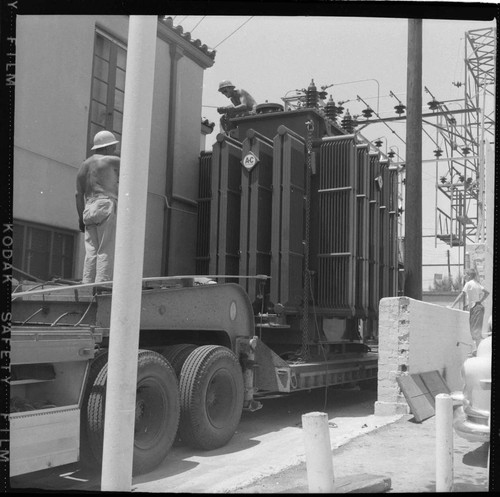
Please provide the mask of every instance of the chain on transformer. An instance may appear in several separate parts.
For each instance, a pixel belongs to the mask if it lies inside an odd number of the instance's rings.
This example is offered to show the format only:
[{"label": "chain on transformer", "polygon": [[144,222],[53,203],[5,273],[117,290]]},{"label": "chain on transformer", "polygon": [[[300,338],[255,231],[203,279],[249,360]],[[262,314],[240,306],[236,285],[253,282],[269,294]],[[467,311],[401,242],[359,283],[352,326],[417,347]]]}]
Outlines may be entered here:
[{"label": "chain on transformer", "polygon": [[312,137],[315,124],[311,121],[307,121],[306,124],[308,133],[306,145],[307,149],[306,154],[306,180],[305,199],[306,203],[305,222],[304,263],[304,283],[303,304],[302,329],[302,346],[301,355],[303,360],[308,360],[310,355],[309,346],[310,339],[309,334],[309,306],[310,284],[309,255],[310,221],[310,200],[311,180],[312,164],[311,166],[312,152]]}]

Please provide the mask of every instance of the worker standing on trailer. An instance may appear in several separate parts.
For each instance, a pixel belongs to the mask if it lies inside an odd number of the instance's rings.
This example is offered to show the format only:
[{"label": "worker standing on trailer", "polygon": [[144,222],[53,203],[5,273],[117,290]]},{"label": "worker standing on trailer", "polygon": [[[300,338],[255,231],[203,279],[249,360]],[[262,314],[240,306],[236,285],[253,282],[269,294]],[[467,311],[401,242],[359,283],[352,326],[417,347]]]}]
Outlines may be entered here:
[{"label": "worker standing on trailer", "polygon": [[224,80],[219,85],[219,91],[228,98],[230,99],[233,105],[217,108],[218,113],[223,114],[220,121],[221,127],[227,134],[232,128],[228,118],[247,115],[251,112],[255,110],[256,102],[252,96],[245,90],[241,89],[236,89],[234,85],[228,80]]},{"label": "worker standing on trailer", "polygon": [[95,283],[111,281],[112,277],[114,257],[120,159],[116,154],[116,146],[119,142],[110,131],[100,131],[95,135],[92,149],[96,152],[81,164],[77,175],[76,184],[76,204],[79,220],[79,230],[85,233],[85,256],[82,283]]},{"label": "worker standing on trailer", "polygon": [[484,314],[485,310],[482,303],[489,295],[489,291],[484,288],[477,280],[477,274],[476,270],[471,268],[466,271],[466,277],[468,281],[465,284],[462,290],[449,308],[453,308],[460,299],[465,295],[467,299],[467,306],[469,313],[470,332],[477,348],[482,339],[482,331]]}]

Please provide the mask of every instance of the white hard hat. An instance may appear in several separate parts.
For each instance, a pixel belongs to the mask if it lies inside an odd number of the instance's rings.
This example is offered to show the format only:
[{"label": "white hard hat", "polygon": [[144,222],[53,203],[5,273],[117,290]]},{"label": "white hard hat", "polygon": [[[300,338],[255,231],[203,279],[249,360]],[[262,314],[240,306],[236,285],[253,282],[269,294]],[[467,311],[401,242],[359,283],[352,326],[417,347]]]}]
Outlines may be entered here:
[{"label": "white hard hat", "polygon": [[220,82],[219,87],[219,91],[220,91],[224,88],[235,88],[235,86],[231,83],[232,82],[228,80],[224,80]]},{"label": "white hard hat", "polygon": [[114,134],[108,131],[104,130],[97,133],[94,138],[94,144],[91,150],[95,150],[101,148],[113,145],[119,143]]}]

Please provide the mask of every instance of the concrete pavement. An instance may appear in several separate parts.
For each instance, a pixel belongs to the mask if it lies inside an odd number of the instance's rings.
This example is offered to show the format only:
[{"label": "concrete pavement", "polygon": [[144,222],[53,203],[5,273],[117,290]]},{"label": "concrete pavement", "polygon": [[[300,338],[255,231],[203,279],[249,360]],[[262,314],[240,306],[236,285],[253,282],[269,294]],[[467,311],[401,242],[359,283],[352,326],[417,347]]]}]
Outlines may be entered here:
[{"label": "concrete pavement", "polygon": [[[194,455],[189,448],[180,447],[171,453],[160,467],[147,475],[134,478],[133,488],[137,491],[148,492],[165,492],[228,493],[266,477],[278,474],[305,461],[305,452],[302,429],[300,425],[286,427],[249,438],[253,429],[251,422],[242,424],[229,445],[220,449]],[[332,450],[340,447],[360,434],[370,432],[397,420],[400,416],[382,417],[370,416],[330,418],[330,438]]]},{"label": "concrete pavement", "polygon": [[[412,415],[404,415],[399,420],[368,433],[362,433],[357,437],[333,451],[332,456],[335,480],[339,482],[348,478],[356,480],[356,475],[372,474],[391,479],[391,487],[389,493],[435,492],[435,416],[420,423],[414,422]],[[488,492],[487,460],[489,444],[470,443],[454,434],[453,469],[453,492]],[[240,486],[234,493],[308,493],[306,464],[302,463],[281,473],[255,481],[250,485]]]},{"label": "concrete pavement", "polygon": [[[305,412],[327,412],[335,478],[337,483],[368,474],[391,479],[391,492],[435,492],[435,417],[430,418],[421,423],[415,423],[412,415],[374,416],[375,392],[329,389],[327,399],[323,390],[283,398],[267,400],[262,410],[244,414],[237,432],[229,444],[220,449],[206,452],[194,450],[177,443],[166,460],[153,472],[134,477],[131,489],[136,492],[164,493],[308,493],[301,415]],[[17,488],[63,491],[98,491],[100,487],[100,476],[97,472],[91,473],[73,464],[16,479]],[[488,452],[487,447],[465,441],[454,435],[454,479],[456,491],[487,491],[486,461]]]},{"label": "concrete pavement", "polygon": [[265,400],[263,409],[252,413],[244,413],[236,434],[227,446],[208,452],[196,451],[179,444],[156,470],[151,473],[134,478],[133,490],[147,492],[193,492],[198,493],[233,492],[237,489],[265,477],[278,474],[305,461],[305,449],[301,424],[301,415],[307,412],[318,411],[327,412],[330,426],[330,439],[332,451],[362,433],[367,433],[397,420],[400,416],[379,417],[372,414],[376,393],[354,389],[329,389],[326,399],[324,390],[319,389],[286,397]]}]

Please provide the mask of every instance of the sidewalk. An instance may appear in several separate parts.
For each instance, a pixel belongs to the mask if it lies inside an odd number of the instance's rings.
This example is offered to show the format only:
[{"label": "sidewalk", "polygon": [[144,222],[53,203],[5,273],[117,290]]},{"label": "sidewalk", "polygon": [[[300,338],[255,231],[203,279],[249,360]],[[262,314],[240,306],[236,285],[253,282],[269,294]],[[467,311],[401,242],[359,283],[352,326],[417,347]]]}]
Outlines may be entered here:
[{"label": "sidewalk", "polygon": [[[435,492],[435,416],[420,423],[414,422],[412,415],[407,415],[395,422],[355,438],[332,452],[335,479],[345,478],[368,473],[391,478],[391,487],[389,493]],[[454,492],[488,492],[487,468],[488,444],[479,444],[466,441],[454,434]],[[302,463],[275,475],[264,478],[249,485],[235,489],[233,493],[308,493],[306,464]]]}]

